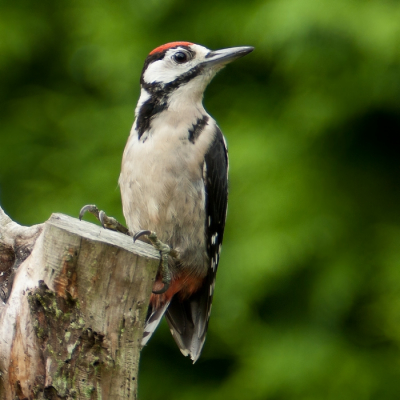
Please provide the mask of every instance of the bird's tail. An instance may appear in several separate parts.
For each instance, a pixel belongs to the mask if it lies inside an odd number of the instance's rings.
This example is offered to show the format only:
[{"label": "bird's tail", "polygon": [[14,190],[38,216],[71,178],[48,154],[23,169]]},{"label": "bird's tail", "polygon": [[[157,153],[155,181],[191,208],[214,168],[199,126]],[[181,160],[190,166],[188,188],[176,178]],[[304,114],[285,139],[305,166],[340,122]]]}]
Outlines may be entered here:
[{"label": "bird's tail", "polygon": [[167,301],[161,308],[155,309],[154,310],[150,303],[148,314],[148,315],[146,319],[144,330],[143,337],[141,342],[142,346],[146,345],[148,341],[156,329],[160,322],[162,318],[170,303],[170,301]]},{"label": "bird's tail", "polygon": [[207,331],[212,299],[209,293],[209,285],[205,284],[200,290],[187,299],[182,301],[174,295],[166,312],[166,319],[174,339],[180,349],[181,353],[185,356],[189,355],[194,364],[200,356],[205,340]]}]

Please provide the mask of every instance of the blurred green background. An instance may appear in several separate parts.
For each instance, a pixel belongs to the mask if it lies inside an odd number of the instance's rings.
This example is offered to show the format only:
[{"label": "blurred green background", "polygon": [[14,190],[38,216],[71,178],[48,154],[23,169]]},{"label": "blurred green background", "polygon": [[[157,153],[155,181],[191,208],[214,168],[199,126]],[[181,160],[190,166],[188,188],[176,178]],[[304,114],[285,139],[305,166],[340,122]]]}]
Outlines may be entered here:
[{"label": "blurred green background", "polygon": [[199,43],[212,49],[242,45],[256,46],[254,53],[228,66],[214,80],[205,94],[205,107],[215,117],[228,140],[231,161],[229,214],[209,333],[202,357],[194,366],[180,354],[164,322],[143,352],[139,382],[140,400],[197,399],[301,400],[324,399],[399,399],[400,389],[400,2],[392,0],[270,0],[185,2],[181,0],[114,1],[110,0],[22,1],[0,3],[0,203],[7,213],[18,222],[28,225],[45,221],[53,211],[77,216],[81,206],[91,202],[123,221],[117,183],[122,152],[133,121],[142,64],[149,51],[163,43],[180,39]]}]

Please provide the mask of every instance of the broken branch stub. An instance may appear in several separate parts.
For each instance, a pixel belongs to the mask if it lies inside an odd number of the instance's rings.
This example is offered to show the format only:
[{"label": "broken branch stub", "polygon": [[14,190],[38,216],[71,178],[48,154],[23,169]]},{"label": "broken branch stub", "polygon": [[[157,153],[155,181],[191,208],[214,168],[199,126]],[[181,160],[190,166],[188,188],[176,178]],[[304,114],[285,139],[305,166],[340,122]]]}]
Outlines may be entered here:
[{"label": "broken branch stub", "polygon": [[21,264],[16,272],[10,296],[0,312],[0,399],[129,399],[136,399],[138,366],[144,322],[152,287],[159,263],[159,255],[152,247],[143,243],[132,244],[132,237],[105,230],[101,227],[60,214],[53,214],[43,227],[30,256]]}]

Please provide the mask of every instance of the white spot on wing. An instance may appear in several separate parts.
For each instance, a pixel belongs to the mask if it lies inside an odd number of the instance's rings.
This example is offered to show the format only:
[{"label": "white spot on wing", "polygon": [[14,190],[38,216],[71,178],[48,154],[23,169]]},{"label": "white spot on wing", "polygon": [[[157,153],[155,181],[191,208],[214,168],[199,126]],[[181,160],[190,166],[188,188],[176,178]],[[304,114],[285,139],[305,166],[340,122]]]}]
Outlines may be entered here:
[{"label": "white spot on wing", "polygon": [[210,298],[213,294],[215,289],[215,278],[210,286],[209,291]]},{"label": "white spot on wing", "polygon": [[227,145],[226,139],[224,135],[222,135],[223,139],[224,146],[227,151],[228,146]]},{"label": "white spot on wing", "polygon": [[[227,154],[228,154],[228,148],[226,140],[227,139],[223,136],[225,135],[222,135],[223,139],[224,146]],[[229,171],[229,159],[227,156],[227,175]]]},{"label": "white spot on wing", "polygon": [[204,161],[203,168],[203,180],[206,181],[207,171],[207,166],[205,162]]}]

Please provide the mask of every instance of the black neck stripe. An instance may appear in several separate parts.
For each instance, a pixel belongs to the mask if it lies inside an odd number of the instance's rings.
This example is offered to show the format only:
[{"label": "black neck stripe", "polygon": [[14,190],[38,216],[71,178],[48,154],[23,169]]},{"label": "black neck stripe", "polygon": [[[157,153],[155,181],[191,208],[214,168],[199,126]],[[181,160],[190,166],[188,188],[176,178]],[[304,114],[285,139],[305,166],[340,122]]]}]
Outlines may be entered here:
[{"label": "black neck stripe", "polygon": [[[151,96],[148,100],[144,102],[139,111],[137,119],[136,128],[137,129],[139,140],[144,132],[150,128],[151,119],[163,111],[168,108],[168,101],[171,93],[197,76],[203,71],[204,65],[199,64],[177,78],[173,81],[166,84],[163,84],[159,82],[149,83],[145,83],[142,76],[142,88],[146,90]],[[207,122],[206,120],[200,131],[203,129]],[[198,136],[194,135],[194,141]],[[157,53],[153,56],[159,55]]]},{"label": "black neck stripe", "polygon": [[144,102],[139,111],[136,124],[136,129],[138,132],[138,136],[139,140],[146,131],[149,130],[150,126],[151,119],[155,116],[160,113],[167,108],[167,96],[158,96],[154,95]]}]

